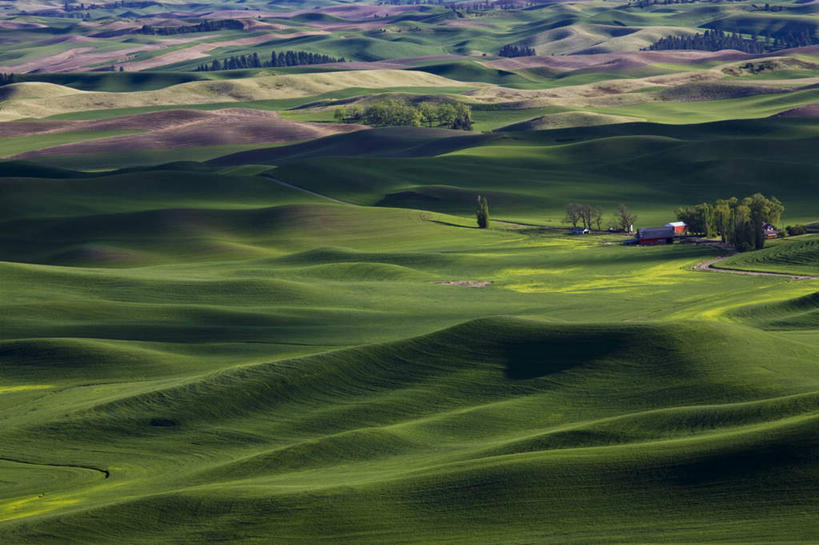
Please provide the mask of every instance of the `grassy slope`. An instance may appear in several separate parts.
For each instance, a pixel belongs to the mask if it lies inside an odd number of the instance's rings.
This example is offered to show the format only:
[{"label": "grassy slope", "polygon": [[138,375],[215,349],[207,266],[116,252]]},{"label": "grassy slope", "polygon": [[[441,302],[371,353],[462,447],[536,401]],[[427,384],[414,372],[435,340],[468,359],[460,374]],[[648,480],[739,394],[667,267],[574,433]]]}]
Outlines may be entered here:
[{"label": "grassy slope", "polygon": [[99,119],[132,114],[183,108],[209,110],[227,108],[247,108],[279,111],[296,108],[313,102],[325,100],[339,100],[352,97],[365,96],[377,93],[432,93],[444,95],[455,94],[467,91],[472,87],[391,87],[375,89],[358,87],[356,86],[330,92],[296,98],[264,100],[253,100],[224,102],[224,97],[215,97],[214,102],[198,104],[164,105],[118,108],[102,110],[86,110],[48,116],[47,119],[64,120],[76,120]]},{"label": "grassy slope", "polygon": [[69,87],[38,82],[15,83],[4,87],[4,101],[2,119],[9,120],[33,117],[46,117],[78,111],[135,108],[154,106],[209,104],[217,102],[242,102],[301,98],[356,87],[383,89],[397,87],[458,87],[460,82],[421,72],[389,70],[333,72],[288,75],[217,81],[193,81],[159,89],[124,93],[100,92],[82,92]]},{"label": "grassy slope", "polygon": [[781,272],[796,274],[819,275],[819,236],[813,235],[805,235],[794,238],[767,241],[765,249],[757,252],[751,252],[735,256],[716,264],[716,267],[729,268],[754,271]]},{"label": "grassy slope", "polygon": [[[421,208],[463,215],[470,215],[476,193],[487,194],[496,217],[534,223],[561,224],[565,202],[591,200],[611,210],[620,202],[627,202],[639,215],[640,225],[668,221],[675,206],[760,191],[774,194],[787,203],[787,223],[810,221],[815,215],[814,191],[808,189],[817,164],[813,150],[816,144],[816,125],[810,120],[754,120],[683,126],[635,123],[499,135],[483,144],[451,152],[442,146],[437,157],[374,159],[309,159],[306,148],[319,155],[349,155],[349,148],[368,133],[338,136],[302,145],[224,158],[226,164],[271,162],[283,164],[275,171],[278,178],[315,191],[362,204]],[[425,155],[437,153],[433,144],[428,145]],[[394,152],[399,157],[408,153]]]},{"label": "grassy slope", "polygon": [[38,135],[30,137],[0,138],[0,154],[8,157],[34,150],[44,149],[43,148],[65,144],[90,140],[98,138],[104,138],[132,134],[140,131],[126,130],[110,130],[108,131],[70,131],[59,133]]},{"label": "grassy slope", "polygon": [[[236,54],[256,53],[266,59],[272,50],[295,49],[340,56],[361,61],[449,54],[495,54],[504,44],[517,43],[535,47],[538,53],[563,55],[585,52],[636,51],[665,35],[690,33],[697,29],[717,26],[746,33],[785,33],[804,29],[816,33],[815,10],[810,5],[796,7],[790,2],[771,1],[772,6],[786,8],[780,12],[759,12],[744,6],[725,4],[706,6],[696,3],[627,8],[604,1],[591,1],[569,6],[559,3],[534,6],[528,9],[477,14],[462,10],[457,13],[440,6],[426,6],[385,17],[383,13],[378,17],[332,14],[310,14],[294,17],[264,16],[260,22],[284,26],[264,43],[241,46],[225,46],[207,51],[209,56],[162,66],[161,70],[190,70],[203,62]],[[34,22],[44,22],[51,27],[49,31],[31,30],[6,31],[12,39],[0,57],[0,62],[12,64],[42,58],[82,46],[97,52],[132,48],[136,45],[159,43],[156,37],[137,34],[111,35],[104,39],[89,39],[80,44],[63,39],[66,35],[93,36],[116,18],[116,11],[95,9],[90,12],[93,21],[91,25],[61,18],[26,18]],[[257,29],[247,32],[231,30],[201,34],[186,44],[166,43],[161,49],[136,52],[132,60],[139,61],[204,42],[222,42],[268,32],[274,29]],[[266,11],[283,7],[259,2],[245,2],[242,7]],[[155,8],[128,8],[129,17],[154,13],[162,9]],[[333,22],[344,26],[329,31],[309,25]],[[107,67],[111,61],[105,60],[98,65]],[[218,8],[209,2],[208,11]],[[298,36],[305,31],[313,35]],[[224,5],[227,10],[236,6]]]},{"label": "grassy slope", "polygon": [[[4,487],[0,501],[0,535],[13,542],[259,542],[285,534],[289,543],[552,542],[556,543],[717,542],[729,536],[749,542],[808,542],[814,531],[816,455],[814,436],[819,378],[813,362],[819,340],[809,327],[799,342],[781,334],[750,329],[734,313],[752,300],[790,304],[812,294],[816,286],[769,278],[697,273],[688,268],[710,254],[697,247],[633,248],[603,244],[619,237],[574,238],[551,232],[503,228],[479,231],[459,218],[418,211],[332,205],[248,175],[212,174],[181,166],[175,170],[141,171],[88,178],[6,178],[0,182],[6,207],[0,247],[7,262],[0,263],[4,309],[0,340],[2,445]],[[478,289],[433,284],[433,280],[492,280],[492,287]]]},{"label": "grassy slope", "polygon": [[[816,221],[816,123],[809,120],[756,120],[695,125],[689,123],[764,116],[817,100],[813,90],[793,93],[701,102],[662,102],[593,109],[657,122],[483,136],[412,130],[375,131],[235,155],[239,149],[55,158],[50,163],[89,170],[231,154],[207,166],[187,163],[90,175],[15,162],[0,164],[0,541],[12,543],[337,543],[366,544],[813,543],[817,534],[819,305],[816,282],[690,271],[712,251],[694,246],[623,248],[620,236],[567,237],[562,232],[498,224],[485,231],[474,229],[474,195],[488,193],[494,217],[560,224],[565,201],[629,202],[645,224],[667,221],[675,205],[759,190],[777,195],[787,204],[787,223]],[[439,8],[405,16],[404,32],[361,31],[261,45],[260,54],[273,45],[367,58],[494,50],[512,40],[564,52],[581,48],[640,47],[645,33],[621,34],[623,25],[705,25],[716,20],[755,29],[771,27],[771,14],[745,16],[746,6],[693,4],[624,9],[594,1],[578,6],[553,5],[480,19],[490,28],[434,26],[456,16]],[[557,76],[539,71],[495,72],[467,62],[433,62],[418,70],[455,78],[427,88],[427,81],[365,83],[327,74],[259,101],[254,81],[183,83],[211,95],[199,107],[243,106],[278,109],[372,93],[371,87],[415,93],[460,92],[463,80],[526,88],[575,84],[699,68],[681,65]],[[769,249],[724,262],[777,271],[816,272],[814,235],[772,243]],[[140,79],[126,73],[53,80],[82,89],[117,91],[128,80],[156,99],[173,95],[177,74]],[[479,129],[486,130],[564,110],[551,106],[508,111],[475,109]],[[275,165],[274,175],[320,192],[374,207],[339,206],[259,177]],[[102,95],[130,113],[163,107],[109,94]],[[484,289],[435,284],[447,280],[491,281]],[[73,110],[66,117],[108,116],[119,109]],[[336,91],[323,89],[333,78],[344,80]]]}]

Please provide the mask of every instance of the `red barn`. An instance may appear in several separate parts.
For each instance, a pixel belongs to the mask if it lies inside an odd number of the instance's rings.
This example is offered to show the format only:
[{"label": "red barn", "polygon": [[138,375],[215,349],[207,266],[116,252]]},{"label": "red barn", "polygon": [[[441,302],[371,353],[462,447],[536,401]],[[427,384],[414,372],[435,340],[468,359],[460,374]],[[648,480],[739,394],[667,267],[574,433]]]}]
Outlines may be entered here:
[{"label": "red barn", "polygon": [[636,238],[639,245],[672,244],[675,235],[675,231],[673,227],[664,226],[666,227],[646,228],[638,229]]},{"label": "red barn", "polygon": [[673,228],[675,234],[679,235],[687,233],[687,223],[680,221],[674,222],[666,224],[665,227],[669,227]]}]

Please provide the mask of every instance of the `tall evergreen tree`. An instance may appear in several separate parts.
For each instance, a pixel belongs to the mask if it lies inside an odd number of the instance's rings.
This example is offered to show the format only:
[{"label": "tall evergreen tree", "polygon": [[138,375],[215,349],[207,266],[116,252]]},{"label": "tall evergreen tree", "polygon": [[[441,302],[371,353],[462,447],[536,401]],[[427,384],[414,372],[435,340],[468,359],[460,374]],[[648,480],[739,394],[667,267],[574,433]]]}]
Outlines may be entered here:
[{"label": "tall evergreen tree", "polygon": [[477,203],[476,214],[478,227],[482,229],[489,227],[489,208],[487,198],[478,194]]}]

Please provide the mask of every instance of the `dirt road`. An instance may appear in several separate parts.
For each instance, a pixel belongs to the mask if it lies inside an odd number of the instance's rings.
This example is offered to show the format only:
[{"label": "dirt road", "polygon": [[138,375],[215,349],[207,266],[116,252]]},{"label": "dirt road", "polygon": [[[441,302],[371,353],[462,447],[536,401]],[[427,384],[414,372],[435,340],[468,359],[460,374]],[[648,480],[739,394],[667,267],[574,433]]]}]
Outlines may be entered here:
[{"label": "dirt road", "polygon": [[797,275],[781,273],[749,271],[733,269],[717,268],[713,267],[714,264],[724,260],[732,255],[725,255],[707,260],[694,266],[692,269],[697,271],[712,272],[721,272],[725,273],[758,276],[767,276],[787,278],[794,280],[814,280],[819,279],[819,276],[801,275]]}]

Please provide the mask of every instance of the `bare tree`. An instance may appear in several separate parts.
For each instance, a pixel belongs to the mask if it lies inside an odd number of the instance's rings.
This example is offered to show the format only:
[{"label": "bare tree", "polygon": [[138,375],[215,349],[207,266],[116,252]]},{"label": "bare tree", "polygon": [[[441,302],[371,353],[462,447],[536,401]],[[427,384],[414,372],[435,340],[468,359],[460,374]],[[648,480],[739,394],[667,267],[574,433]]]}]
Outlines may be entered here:
[{"label": "bare tree", "polygon": [[581,204],[579,209],[584,228],[591,229],[592,225],[593,206],[586,204]]},{"label": "bare tree", "polygon": [[602,207],[598,206],[594,206],[592,209],[592,218],[596,225],[598,231],[601,230],[601,226],[603,215],[603,211]]},{"label": "bare tree", "polygon": [[617,209],[615,216],[615,222],[623,231],[628,232],[630,227],[636,222],[637,215],[631,213],[628,207],[624,204],[620,204]]},{"label": "bare tree", "polygon": [[566,207],[566,221],[572,224],[573,227],[577,227],[577,224],[582,218],[580,210],[582,205],[575,203],[569,203]]}]

